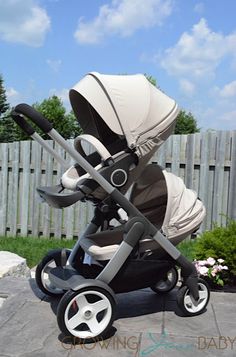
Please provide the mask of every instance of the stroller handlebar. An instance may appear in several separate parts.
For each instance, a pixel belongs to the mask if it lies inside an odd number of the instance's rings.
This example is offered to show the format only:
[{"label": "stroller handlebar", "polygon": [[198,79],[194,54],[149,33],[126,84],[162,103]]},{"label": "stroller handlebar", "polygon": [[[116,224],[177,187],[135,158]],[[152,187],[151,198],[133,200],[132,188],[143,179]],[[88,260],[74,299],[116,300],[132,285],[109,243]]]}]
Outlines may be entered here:
[{"label": "stroller handlebar", "polygon": [[35,131],[31,125],[26,121],[22,115],[18,113],[14,110],[11,112],[11,116],[18,126],[20,126],[23,131],[28,135],[30,136],[34,134],[35,132]]},{"label": "stroller handlebar", "polygon": [[53,129],[53,126],[43,115],[27,104],[22,103],[16,106],[11,114],[11,115],[13,119],[28,135],[32,135],[35,131],[26,121],[23,117],[22,115],[23,115],[27,117],[39,127],[43,132],[47,134],[48,133]]},{"label": "stroller handlebar", "polygon": [[11,115],[12,119],[17,123],[26,134],[30,136],[46,149],[66,170],[71,166],[58,154],[58,152],[51,147],[35,130],[28,122],[24,117],[25,116],[30,119],[33,123],[45,133],[50,135],[50,133],[53,129],[53,125],[40,113],[30,106],[26,104],[19,104],[12,110]]}]

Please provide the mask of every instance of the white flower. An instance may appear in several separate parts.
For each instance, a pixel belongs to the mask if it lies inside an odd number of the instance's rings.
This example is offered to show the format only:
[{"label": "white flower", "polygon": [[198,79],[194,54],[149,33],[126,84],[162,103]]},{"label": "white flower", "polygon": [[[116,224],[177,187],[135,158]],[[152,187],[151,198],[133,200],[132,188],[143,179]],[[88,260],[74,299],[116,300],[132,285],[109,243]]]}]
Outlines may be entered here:
[{"label": "white flower", "polygon": [[211,273],[212,276],[215,277],[218,271],[216,270],[218,269],[213,269]]},{"label": "white flower", "polygon": [[222,266],[222,270],[228,270],[228,267],[225,265],[226,266]]},{"label": "white flower", "polygon": [[207,260],[199,260],[198,263],[199,266],[205,266],[206,263],[207,265]]},{"label": "white flower", "polygon": [[216,262],[219,262],[221,265],[224,261],[225,260],[220,258],[216,260],[218,261]]},{"label": "white flower", "polygon": [[221,271],[223,267],[222,265],[218,265],[218,271]]},{"label": "white flower", "polygon": [[199,267],[199,271],[200,275],[207,276],[208,274],[208,268],[204,266],[200,266],[202,267]]},{"label": "white flower", "polygon": [[214,258],[210,257],[207,259],[207,264],[211,265],[212,267],[214,265],[216,261],[215,260]]},{"label": "white flower", "polygon": [[220,268],[219,270],[219,265],[214,265],[213,267],[213,271],[217,272],[221,270]]}]

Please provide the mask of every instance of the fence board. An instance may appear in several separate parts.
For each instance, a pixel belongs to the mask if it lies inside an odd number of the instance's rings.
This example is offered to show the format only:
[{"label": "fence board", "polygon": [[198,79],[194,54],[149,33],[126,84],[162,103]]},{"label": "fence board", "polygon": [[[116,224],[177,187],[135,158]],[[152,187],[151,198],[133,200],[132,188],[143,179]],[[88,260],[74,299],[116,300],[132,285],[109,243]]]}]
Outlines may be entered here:
[{"label": "fence board", "polygon": [[222,206],[223,194],[224,172],[225,147],[226,143],[226,137],[225,133],[227,132],[222,131],[217,138],[216,145],[216,153],[215,174],[215,178],[213,200],[213,210],[212,217],[214,221],[217,221],[219,216],[222,212]]},{"label": "fence board", "polygon": [[[58,183],[62,173],[61,168],[45,150],[41,149],[39,145],[28,141],[19,143],[5,144],[0,144],[0,183],[1,187],[0,204],[0,235],[31,235],[36,237],[42,235],[46,237],[50,236],[71,238],[81,236],[93,213],[93,204],[80,202],[63,210],[52,209],[46,204],[39,203],[36,192],[36,186],[50,185]],[[236,131],[220,131],[186,135],[176,135],[169,138],[154,155],[151,161],[159,164],[168,170],[180,176],[184,181],[187,187],[195,189],[206,206],[207,214],[202,226],[202,230],[211,229],[213,221],[226,225],[226,218],[221,213],[236,220]],[[72,164],[71,157],[55,144],[55,149]],[[85,144],[85,150],[90,153],[93,149]],[[50,145],[54,144],[49,140]]]},{"label": "fence board", "polygon": [[194,149],[193,172],[193,183],[192,188],[197,192],[199,192],[199,178],[200,172],[199,168],[200,160],[201,140],[201,138],[200,134],[196,134],[194,137]]},{"label": "fence board", "polygon": [[[165,168],[166,162],[166,158],[165,145],[162,145],[159,150],[158,160],[158,164],[164,168]],[[154,162],[155,158],[155,156],[154,156],[152,161]]]},{"label": "fence board", "polygon": [[11,223],[10,230],[11,236],[16,236],[17,232],[18,214],[19,209],[18,204],[18,199],[19,179],[19,150],[20,152],[19,142],[16,142],[12,145],[14,145],[14,149],[13,151],[14,153],[12,161],[12,167],[13,185],[12,189],[11,206]]},{"label": "fence board", "polygon": [[[169,138],[165,144],[164,142],[166,153],[166,162],[165,167],[170,171],[172,160],[172,140]],[[157,159],[158,157],[158,151],[157,153]],[[158,162],[158,159],[157,160]]]},{"label": "fence board", "polygon": [[179,176],[180,160],[179,150],[180,146],[180,136],[174,135],[172,141],[172,161],[171,170],[175,175]]},{"label": "fence board", "polygon": [[2,191],[0,197],[1,195],[1,199],[0,214],[1,218],[0,231],[0,235],[5,235],[6,233],[6,224],[7,216],[8,196],[7,198],[8,190],[8,145],[9,144],[5,143],[1,145],[2,147],[1,154],[2,152],[2,161],[1,174],[2,178],[1,183],[1,189]]},{"label": "fence board", "polygon": [[233,132],[232,133],[232,138],[231,161],[230,177],[229,188],[229,210],[228,208],[229,213],[229,217],[233,219],[236,219],[236,131],[235,131]]},{"label": "fence board", "polygon": [[21,235],[26,236],[28,235],[28,225],[29,203],[30,181],[30,161],[31,145],[31,141],[21,142],[22,152],[22,163],[23,167],[22,184],[22,189],[21,210]]},{"label": "fence board", "polygon": [[[52,185],[53,173],[53,161],[52,156],[43,151],[43,160],[45,164],[45,185],[48,186]],[[43,228],[42,232],[44,237],[49,237],[53,230],[53,228],[51,231],[51,208],[45,203],[44,202],[43,209]],[[48,143],[52,146],[53,146],[53,142]]]},{"label": "fence board", "polygon": [[179,174],[181,178],[185,181],[185,164],[184,166],[185,160],[186,151],[187,139],[187,135],[181,135],[180,138],[180,147],[179,151],[180,161],[180,170]]},{"label": "fence board", "polygon": [[[62,225],[63,219],[62,210],[58,209],[54,209],[53,211],[52,209],[52,221],[54,225],[54,234],[56,238],[61,238],[62,234],[62,229],[63,223]],[[59,182],[62,175],[63,174],[61,165],[54,160],[53,163],[53,167],[56,173],[57,174],[53,175],[53,184],[55,185]],[[56,142],[55,145],[55,149],[58,154],[62,157],[64,157],[64,151]],[[68,224],[72,224],[71,220]]]},{"label": "fence board", "polygon": [[12,196],[13,184],[13,180],[12,169],[10,168],[13,157],[13,145],[14,144],[10,143],[8,145],[8,186],[7,191],[8,189],[7,198],[8,196],[7,203],[7,207],[6,224],[7,230],[6,234],[9,236],[11,235],[10,230],[11,232],[12,213]]},{"label": "fence board", "polygon": [[186,152],[186,166],[185,168],[186,172],[186,176],[185,180],[187,187],[192,188],[193,186],[194,165],[194,146],[195,138],[193,134],[189,135],[187,139]]},{"label": "fence board", "polygon": [[34,213],[33,215],[31,231],[32,231],[32,236],[34,237],[38,235],[40,224],[40,208],[39,197],[36,191],[36,188],[40,185],[41,173],[41,154],[42,150],[40,146],[37,142],[33,142],[32,145],[32,164],[34,168],[33,177],[33,183],[32,188],[33,194],[32,198],[33,200],[32,209]]},{"label": "fence board", "polygon": [[[200,199],[204,199],[204,203],[206,207],[208,204],[208,194],[209,170],[209,133],[201,133],[201,139],[200,160],[200,169],[201,167],[199,182],[200,180],[199,191],[199,195]],[[202,226],[203,231],[206,227],[206,219],[204,219]]]}]

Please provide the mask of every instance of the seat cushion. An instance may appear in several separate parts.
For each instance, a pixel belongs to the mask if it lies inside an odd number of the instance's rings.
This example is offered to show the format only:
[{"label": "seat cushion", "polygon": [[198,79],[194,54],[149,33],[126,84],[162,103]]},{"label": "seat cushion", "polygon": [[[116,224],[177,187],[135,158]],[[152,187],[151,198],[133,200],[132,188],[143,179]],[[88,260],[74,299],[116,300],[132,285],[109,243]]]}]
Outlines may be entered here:
[{"label": "seat cushion", "polygon": [[[123,226],[119,226],[114,228],[113,230],[104,231],[81,238],[80,243],[81,246],[86,253],[90,255],[93,259],[102,261],[106,260],[110,260],[114,254],[118,249],[123,239]],[[139,243],[139,249],[140,253],[142,253],[153,250],[160,248],[156,241],[150,238],[144,238]]]},{"label": "seat cushion", "polygon": [[119,226],[112,230],[105,231],[99,232],[95,234],[88,235],[85,237],[81,238],[80,243],[81,246],[86,253],[90,255],[93,259],[98,260],[110,260],[113,255],[119,247],[119,246],[122,241],[123,237],[123,229]]}]

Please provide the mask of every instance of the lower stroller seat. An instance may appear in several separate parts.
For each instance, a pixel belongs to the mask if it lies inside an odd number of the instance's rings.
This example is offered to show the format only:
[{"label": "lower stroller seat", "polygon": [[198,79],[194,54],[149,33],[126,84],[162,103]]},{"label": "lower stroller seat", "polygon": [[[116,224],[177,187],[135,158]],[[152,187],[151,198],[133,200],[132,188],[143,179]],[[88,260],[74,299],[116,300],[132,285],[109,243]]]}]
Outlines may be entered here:
[{"label": "lower stroller seat", "polygon": [[[181,179],[172,174],[165,171],[158,164],[149,164],[133,186],[130,196],[130,200],[139,211],[153,224],[160,230],[162,230],[166,237],[175,246],[185,238],[197,230],[205,213],[204,207],[194,191],[186,189]],[[118,249],[123,239],[125,225],[119,225],[119,226],[93,234],[83,236],[80,240],[80,244],[85,253],[89,255],[93,260],[100,261],[110,260]],[[160,257],[166,253],[155,240],[148,236],[146,236],[138,242],[137,251],[139,256],[149,252],[154,252],[156,256]],[[171,185],[178,185],[181,188],[177,195],[175,190],[174,202],[171,195]],[[178,216],[180,210],[182,217]]]},{"label": "lower stroller seat", "polygon": [[[106,261],[111,259],[118,249],[123,239],[124,230],[124,226],[120,226],[110,230],[104,231],[94,234],[89,235],[84,237],[80,240],[80,245],[86,254],[87,254],[91,257],[93,261]],[[156,241],[151,238],[146,238],[139,241],[137,249],[139,254],[142,254],[157,250],[160,246],[158,245]]]}]

